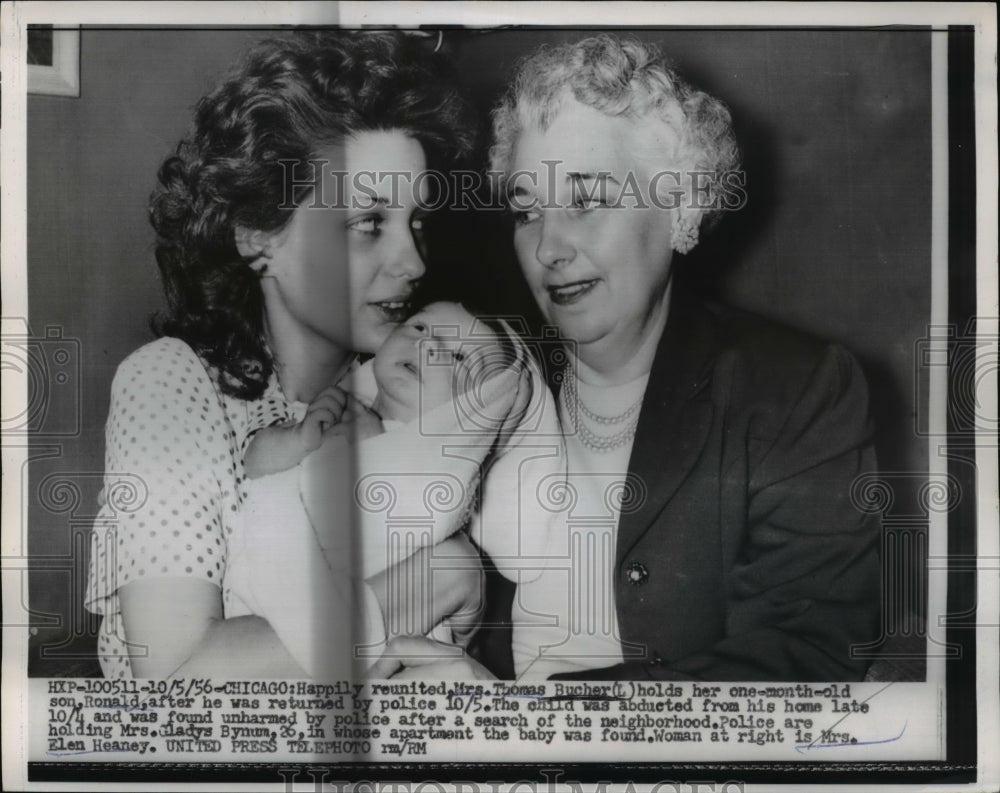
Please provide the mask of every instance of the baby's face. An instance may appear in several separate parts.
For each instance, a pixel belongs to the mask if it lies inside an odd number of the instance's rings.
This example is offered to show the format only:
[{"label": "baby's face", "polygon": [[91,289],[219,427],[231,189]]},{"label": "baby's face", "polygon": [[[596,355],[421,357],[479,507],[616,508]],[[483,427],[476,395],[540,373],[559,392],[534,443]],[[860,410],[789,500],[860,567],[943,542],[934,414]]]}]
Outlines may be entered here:
[{"label": "baby's face", "polygon": [[427,306],[396,328],[382,345],[374,359],[374,375],[379,388],[378,404],[384,418],[410,422],[420,414],[443,404],[466,391],[482,377],[493,353],[499,353],[500,347],[496,334],[457,303],[439,302]]}]

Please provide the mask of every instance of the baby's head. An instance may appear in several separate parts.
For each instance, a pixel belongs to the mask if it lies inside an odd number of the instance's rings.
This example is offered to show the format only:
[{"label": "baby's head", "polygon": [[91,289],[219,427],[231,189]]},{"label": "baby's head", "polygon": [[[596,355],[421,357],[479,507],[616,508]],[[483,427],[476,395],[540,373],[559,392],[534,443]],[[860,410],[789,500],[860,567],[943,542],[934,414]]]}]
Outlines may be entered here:
[{"label": "baby's head", "polygon": [[422,413],[446,403],[513,362],[515,354],[511,340],[499,325],[476,317],[457,302],[436,302],[426,306],[396,328],[379,349],[374,360],[374,375],[379,389],[375,407],[385,420],[412,421]]}]

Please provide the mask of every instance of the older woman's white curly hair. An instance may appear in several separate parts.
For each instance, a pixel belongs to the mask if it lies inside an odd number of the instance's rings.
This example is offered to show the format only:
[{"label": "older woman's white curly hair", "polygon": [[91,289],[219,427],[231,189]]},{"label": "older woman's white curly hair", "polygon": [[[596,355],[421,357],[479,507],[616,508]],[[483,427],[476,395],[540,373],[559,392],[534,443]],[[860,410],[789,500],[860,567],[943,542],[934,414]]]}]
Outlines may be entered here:
[{"label": "older woman's white curly hair", "polygon": [[[490,170],[506,176],[518,138],[525,129],[547,130],[566,96],[607,115],[624,117],[640,122],[648,119],[663,122],[672,132],[677,145],[673,151],[639,151],[640,159],[659,161],[659,167],[711,173],[702,202],[706,207],[701,223],[716,221],[722,209],[725,189],[723,175],[740,171],[740,154],[732,129],[730,112],[719,100],[687,84],[663,60],[657,47],[631,39],[604,34],[557,47],[540,49],[520,63],[510,88],[493,112],[493,145],[490,151]],[[506,185],[503,176],[498,185],[502,195]],[[662,148],[663,136],[654,136]]]}]

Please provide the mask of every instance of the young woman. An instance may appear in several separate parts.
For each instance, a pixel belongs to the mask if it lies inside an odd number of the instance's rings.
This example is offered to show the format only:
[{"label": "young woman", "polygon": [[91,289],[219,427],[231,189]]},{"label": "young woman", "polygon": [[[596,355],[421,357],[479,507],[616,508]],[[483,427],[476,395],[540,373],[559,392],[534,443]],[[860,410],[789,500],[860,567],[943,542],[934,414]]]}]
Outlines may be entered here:
[{"label": "young woman", "polygon": [[[424,272],[421,249],[422,171],[450,165],[471,148],[463,111],[446,65],[403,34],[298,33],[254,46],[239,69],[197,104],[192,132],[162,165],[150,209],[168,309],[157,325],[162,337],[135,352],[120,366],[114,381],[107,430],[105,504],[94,530],[87,606],[104,617],[99,642],[100,659],[107,677],[189,675],[304,676],[303,664],[283,645],[266,619],[237,607],[227,582],[227,551],[244,495],[243,451],[256,430],[273,423],[299,419],[317,398],[347,399],[340,387],[359,354],[373,353],[408,312],[415,284]],[[367,603],[366,643],[381,641],[387,603],[384,583],[329,579],[315,582],[330,619],[316,625],[318,646],[344,648],[329,662],[331,674],[350,674],[350,621],[356,606]],[[430,576],[431,602],[421,604],[421,617],[432,622],[479,598],[478,555],[465,540],[454,539],[448,552],[470,562]],[[128,506],[117,501],[124,475],[144,482],[144,491]],[[418,554],[409,561],[414,576],[426,573],[428,561]]]}]

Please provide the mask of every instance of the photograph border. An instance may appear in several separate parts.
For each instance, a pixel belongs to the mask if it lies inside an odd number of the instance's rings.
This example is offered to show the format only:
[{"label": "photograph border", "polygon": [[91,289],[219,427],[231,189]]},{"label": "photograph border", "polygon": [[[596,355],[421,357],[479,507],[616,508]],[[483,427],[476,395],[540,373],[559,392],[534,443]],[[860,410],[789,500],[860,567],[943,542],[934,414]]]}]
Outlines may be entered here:
[{"label": "photograph border", "polygon": [[[555,784],[561,779],[595,783],[623,773],[635,784],[654,784],[665,779],[694,779],[723,783],[735,777],[747,783],[811,784],[926,783],[965,785],[981,780],[984,759],[980,750],[996,725],[995,699],[977,700],[985,677],[996,671],[996,649],[992,651],[992,663],[982,663],[988,649],[977,635],[985,627],[995,639],[996,625],[984,624],[983,595],[995,590],[995,568],[982,565],[992,549],[983,546],[982,504],[990,505],[991,495],[980,460],[984,451],[981,436],[972,437],[954,418],[954,399],[976,385],[957,381],[952,370],[948,384],[947,473],[957,479],[966,497],[948,518],[946,573],[947,609],[936,628],[944,630],[944,640],[961,654],[946,661],[946,757],[941,761],[857,763],[795,762],[730,763],[630,763],[626,766],[563,762],[496,764],[393,763],[303,764],[295,766],[306,785],[310,770],[314,778],[356,782],[387,777],[485,782],[499,778]],[[996,181],[995,142],[983,141],[977,110],[983,88],[977,84],[977,29],[971,25],[948,25],[948,224],[947,326],[958,331],[947,342],[950,360],[970,338],[965,332],[996,333],[996,316],[983,311],[984,278],[989,275],[982,263],[983,239],[992,231],[992,252],[996,249],[996,228],[984,227],[981,197]],[[250,763],[49,763],[27,762],[27,781],[40,783],[77,782],[83,779],[99,782],[279,782],[274,773],[290,764]],[[79,32],[75,32],[75,43],[54,48],[54,67],[28,67],[27,86],[32,93],[39,84],[31,69],[51,69],[61,74],[71,50],[76,64],[63,89],[38,92],[79,97]],[[993,171],[982,171],[983,149],[992,146]],[[977,213],[963,209],[970,194],[977,196]],[[606,29],[637,27],[634,25],[601,26]],[[4,283],[8,286],[9,268],[4,267]],[[584,24],[571,27],[591,29],[599,26]],[[995,310],[996,280],[991,285]],[[4,701],[5,731],[8,703]],[[653,28],[678,25],[648,25]]]}]

